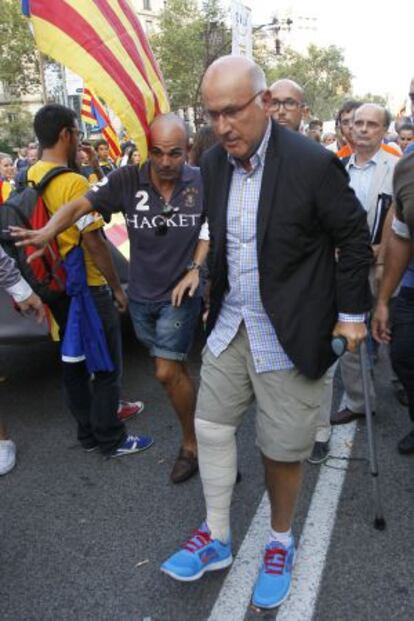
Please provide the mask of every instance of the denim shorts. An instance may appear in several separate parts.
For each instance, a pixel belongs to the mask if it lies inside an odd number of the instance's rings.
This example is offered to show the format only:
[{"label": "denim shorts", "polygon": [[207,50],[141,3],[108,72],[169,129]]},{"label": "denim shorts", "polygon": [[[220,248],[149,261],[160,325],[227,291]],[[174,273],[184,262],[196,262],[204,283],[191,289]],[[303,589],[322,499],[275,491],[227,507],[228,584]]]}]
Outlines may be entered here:
[{"label": "denim shorts", "polygon": [[185,361],[192,345],[201,308],[201,297],[194,298],[186,298],[179,307],[175,307],[169,302],[143,302],[129,301],[129,310],[137,338],[148,348],[151,356],[172,360]]}]

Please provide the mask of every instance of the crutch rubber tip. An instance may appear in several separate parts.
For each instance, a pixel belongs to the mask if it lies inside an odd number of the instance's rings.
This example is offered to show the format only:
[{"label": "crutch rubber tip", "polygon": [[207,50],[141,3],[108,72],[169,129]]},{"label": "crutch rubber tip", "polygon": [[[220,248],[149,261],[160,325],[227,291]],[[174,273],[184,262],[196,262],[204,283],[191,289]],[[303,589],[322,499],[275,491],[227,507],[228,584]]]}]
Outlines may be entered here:
[{"label": "crutch rubber tip", "polygon": [[378,530],[382,531],[386,529],[386,522],[384,518],[382,517],[376,517],[374,520],[374,528]]}]

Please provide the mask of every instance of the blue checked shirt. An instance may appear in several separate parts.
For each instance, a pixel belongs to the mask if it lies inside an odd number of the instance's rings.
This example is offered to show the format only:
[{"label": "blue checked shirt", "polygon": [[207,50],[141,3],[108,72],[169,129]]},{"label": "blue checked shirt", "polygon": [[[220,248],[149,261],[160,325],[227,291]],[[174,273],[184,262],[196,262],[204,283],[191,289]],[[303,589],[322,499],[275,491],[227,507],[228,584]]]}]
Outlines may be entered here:
[{"label": "blue checked shirt", "polygon": [[[260,295],[256,235],[257,213],[266,153],[271,130],[270,120],[264,136],[257,151],[250,159],[252,169],[248,172],[243,169],[235,159],[229,156],[229,161],[234,167],[228,201],[227,218],[227,256],[229,289],[226,294],[215,326],[207,341],[209,349],[217,357],[225,350],[234,338],[242,321],[245,323],[255,367],[257,373],[293,368],[294,365],[281,346],[274,329],[263,306]],[[340,314],[339,318],[343,321],[363,321],[364,315],[346,315]]]},{"label": "blue checked shirt", "polygon": [[355,160],[355,154],[351,155],[347,168],[350,176],[350,184],[360,202],[366,211],[368,210],[368,205],[367,205],[370,188],[375,170],[378,164],[379,150],[370,160],[369,160],[362,165],[358,165]]}]

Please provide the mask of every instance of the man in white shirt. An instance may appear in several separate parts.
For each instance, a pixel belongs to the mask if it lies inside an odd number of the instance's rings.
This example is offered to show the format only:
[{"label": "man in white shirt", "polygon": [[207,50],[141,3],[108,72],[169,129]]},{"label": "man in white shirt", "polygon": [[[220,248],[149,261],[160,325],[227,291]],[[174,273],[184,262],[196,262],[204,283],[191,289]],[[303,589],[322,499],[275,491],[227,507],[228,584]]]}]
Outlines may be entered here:
[{"label": "man in white shirt", "polygon": [[[377,281],[376,272],[382,270],[383,261],[380,255],[381,228],[384,222],[386,207],[390,205],[392,194],[392,181],[394,169],[400,158],[384,150],[381,146],[391,119],[388,111],[381,106],[374,104],[363,104],[355,112],[353,124],[353,139],[355,144],[354,151],[350,157],[346,167],[350,177],[350,184],[363,207],[367,213],[367,219],[371,234],[371,240],[374,257],[374,263],[370,275],[370,280],[374,295]],[[345,424],[364,416],[364,402],[359,357],[358,353],[346,352],[340,361],[341,373],[344,386],[344,395],[338,411],[331,418],[331,424]],[[370,385],[371,404],[375,404],[375,394],[372,379]]]},{"label": "man in white shirt", "polygon": [[[45,311],[42,303],[40,299],[32,290],[28,283],[23,279],[12,258],[8,256],[0,245],[0,288],[5,289],[13,298],[15,302],[22,312],[31,312],[39,323],[43,321],[45,317]],[[15,443],[8,436],[5,423],[0,419],[0,475],[4,475],[14,468],[16,456],[16,450]]]}]

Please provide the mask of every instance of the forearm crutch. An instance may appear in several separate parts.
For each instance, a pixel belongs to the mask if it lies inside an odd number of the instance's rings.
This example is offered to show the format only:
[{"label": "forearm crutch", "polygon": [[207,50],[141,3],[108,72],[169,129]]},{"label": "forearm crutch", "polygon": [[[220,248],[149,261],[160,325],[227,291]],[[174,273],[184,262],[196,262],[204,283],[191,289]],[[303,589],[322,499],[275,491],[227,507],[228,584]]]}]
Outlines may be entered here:
[{"label": "forearm crutch", "polygon": [[[374,529],[383,530],[386,528],[386,522],[384,517],[378,480],[379,476],[376,449],[374,428],[371,401],[369,391],[369,379],[368,375],[369,371],[367,348],[366,343],[364,340],[360,345],[360,360],[364,400],[368,446],[370,474],[371,474],[373,486],[373,493],[375,506]],[[344,337],[336,337],[332,339],[332,348],[335,354],[340,357],[346,352],[347,342]]]}]

